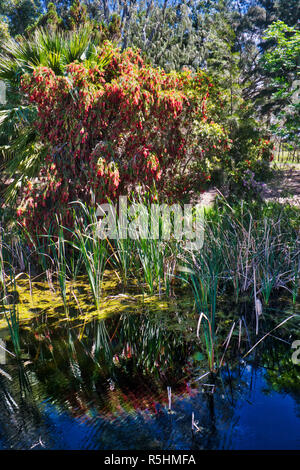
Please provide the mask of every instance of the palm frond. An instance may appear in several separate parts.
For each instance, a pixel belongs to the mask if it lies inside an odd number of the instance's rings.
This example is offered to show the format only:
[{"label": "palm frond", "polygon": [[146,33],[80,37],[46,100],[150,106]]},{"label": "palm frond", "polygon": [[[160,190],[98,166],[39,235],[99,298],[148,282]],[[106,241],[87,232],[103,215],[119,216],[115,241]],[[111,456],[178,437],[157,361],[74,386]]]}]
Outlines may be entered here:
[{"label": "palm frond", "polygon": [[10,146],[2,147],[1,149],[5,159],[5,170],[8,175],[13,177],[13,182],[9,184],[5,192],[4,197],[6,201],[13,201],[17,196],[19,188],[29,179],[38,177],[40,170],[41,164],[46,154],[46,149],[38,140],[38,134],[32,125],[24,128],[17,138],[13,142]]},{"label": "palm frond", "polygon": [[[96,60],[98,53],[97,40],[94,44],[92,32],[90,27],[83,27],[76,31],[66,32],[62,31],[58,32],[38,28],[30,39],[23,37],[16,39],[12,38],[4,43],[0,56],[0,79],[6,83],[9,91],[9,103],[0,110],[0,152],[3,158],[5,172],[8,178],[13,178],[13,182],[9,186],[5,194],[6,200],[15,199],[19,189],[28,178],[36,178],[39,174],[40,168],[45,152],[45,146],[40,143],[38,133],[34,128],[34,122],[36,118],[36,108],[32,105],[25,105],[20,94],[20,80],[22,75],[26,73],[31,74],[39,66],[49,67],[58,75],[65,75],[65,66],[77,60],[90,63]],[[109,52],[101,61],[100,66],[104,67],[110,59]]]}]

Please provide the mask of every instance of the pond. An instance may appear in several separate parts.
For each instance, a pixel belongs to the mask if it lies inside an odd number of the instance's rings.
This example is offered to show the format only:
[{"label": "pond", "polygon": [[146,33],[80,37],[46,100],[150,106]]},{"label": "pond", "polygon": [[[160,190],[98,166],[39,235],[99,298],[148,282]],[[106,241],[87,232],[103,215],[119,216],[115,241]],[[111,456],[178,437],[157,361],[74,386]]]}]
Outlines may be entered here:
[{"label": "pond", "polygon": [[[225,449],[300,449],[300,365],[293,364],[291,345],[299,330],[299,317],[293,319],[268,336],[246,358],[244,353],[256,342],[244,332],[234,332],[232,341],[220,363],[218,373],[209,373],[205,352],[196,334],[197,314],[191,310],[182,311],[168,310],[112,313],[106,318],[92,318],[85,322],[80,318],[58,320],[56,316],[49,316],[46,323],[42,312],[21,325],[22,355],[18,360],[7,353],[1,365],[0,384],[0,449],[34,449],[172,450]],[[272,305],[264,311],[265,319],[276,317],[276,324],[291,313],[287,307],[283,314],[280,303],[275,316]],[[226,340],[231,324],[230,316],[225,322],[227,330],[219,333]],[[266,319],[256,341],[263,336],[263,328],[270,332],[271,326]],[[8,339],[8,331],[2,328],[0,337]],[[224,353],[224,346],[217,355],[219,359]],[[243,320],[250,321],[243,309]],[[11,345],[7,339],[6,348],[11,349]]]}]

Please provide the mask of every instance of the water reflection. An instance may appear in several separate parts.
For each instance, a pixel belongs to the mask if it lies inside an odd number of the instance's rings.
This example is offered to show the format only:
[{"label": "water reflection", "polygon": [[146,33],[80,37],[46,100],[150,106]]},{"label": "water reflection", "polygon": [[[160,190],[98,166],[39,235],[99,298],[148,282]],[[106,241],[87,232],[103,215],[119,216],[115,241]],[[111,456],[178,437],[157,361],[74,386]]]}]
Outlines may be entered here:
[{"label": "water reflection", "polygon": [[206,362],[196,337],[194,315],[182,314],[178,316],[175,311],[174,316],[154,314],[117,315],[105,320],[94,320],[85,324],[62,322],[60,326],[49,318],[46,326],[36,318],[30,328],[22,331],[23,351],[26,356],[18,367],[12,359],[5,369],[13,380],[0,375],[0,448],[35,449],[193,449],[300,448],[300,415],[299,411],[300,393],[299,367],[292,364],[288,341],[277,342],[270,338],[246,362],[238,358],[225,364],[218,375],[206,375],[199,380],[206,370]]},{"label": "water reflection", "polygon": [[42,441],[41,436],[45,435],[46,429],[43,423],[43,417],[38,405],[33,398],[28,376],[22,364],[20,363],[16,366],[9,368],[13,382],[12,384],[6,377],[0,377],[0,449],[7,449],[11,448],[18,449],[28,449],[36,447],[46,447]]}]

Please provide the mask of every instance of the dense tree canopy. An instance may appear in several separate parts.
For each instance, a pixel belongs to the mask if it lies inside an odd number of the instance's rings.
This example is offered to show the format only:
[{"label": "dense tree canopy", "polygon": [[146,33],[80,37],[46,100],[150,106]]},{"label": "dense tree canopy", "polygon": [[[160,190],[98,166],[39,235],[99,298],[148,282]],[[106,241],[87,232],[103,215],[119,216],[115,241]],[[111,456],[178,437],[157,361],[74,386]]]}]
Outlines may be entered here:
[{"label": "dense tree canopy", "polygon": [[300,32],[293,27],[290,27],[281,21],[277,21],[268,27],[264,39],[274,41],[275,45],[265,52],[262,58],[262,63],[265,70],[269,77],[270,86],[272,94],[268,107],[276,118],[276,123],[272,127],[274,131],[289,141],[293,141],[299,145],[300,111],[299,95],[300,83]]},{"label": "dense tree canopy", "polygon": [[4,15],[8,20],[10,33],[13,35],[19,34],[23,34],[28,26],[33,22],[42,11],[42,2],[39,0],[0,0],[0,14]]}]

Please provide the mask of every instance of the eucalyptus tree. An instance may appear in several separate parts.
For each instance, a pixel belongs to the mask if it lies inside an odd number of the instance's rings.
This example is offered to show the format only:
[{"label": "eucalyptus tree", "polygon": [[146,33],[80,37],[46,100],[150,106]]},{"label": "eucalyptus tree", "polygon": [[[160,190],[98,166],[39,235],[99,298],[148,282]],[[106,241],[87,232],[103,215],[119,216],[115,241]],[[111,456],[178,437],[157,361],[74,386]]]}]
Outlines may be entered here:
[{"label": "eucalyptus tree", "polygon": [[0,47],[3,42],[9,39],[10,35],[9,31],[9,27],[7,17],[3,16],[5,15],[0,15]]},{"label": "eucalyptus tree", "polygon": [[4,15],[8,18],[9,30],[11,35],[23,34],[28,26],[33,23],[42,11],[42,0],[0,0],[0,14]]}]

